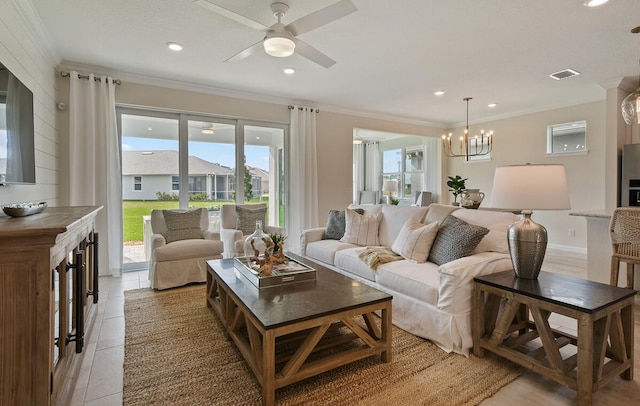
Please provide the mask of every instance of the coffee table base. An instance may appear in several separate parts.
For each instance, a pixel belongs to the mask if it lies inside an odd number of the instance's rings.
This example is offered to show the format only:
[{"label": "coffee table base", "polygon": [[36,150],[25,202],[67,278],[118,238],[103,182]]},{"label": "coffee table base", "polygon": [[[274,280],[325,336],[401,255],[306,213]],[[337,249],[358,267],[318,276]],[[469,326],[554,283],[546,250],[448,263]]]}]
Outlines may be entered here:
[{"label": "coffee table base", "polygon": [[[225,328],[228,338],[233,340],[262,387],[263,405],[273,405],[275,401],[275,390],[293,383],[338,367],[379,353],[383,362],[392,362],[392,304],[390,300],[346,310],[325,316],[317,317],[268,329],[263,328],[239,299],[219,281],[216,274],[210,271],[207,274],[207,306],[212,307]],[[324,335],[330,330],[338,327],[345,327],[350,330],[349,334]],[[364,327],[357,323],[355,319],[361,317],[364,321]],[[380,313],[381,318],[375,317],[374,312]]]}]

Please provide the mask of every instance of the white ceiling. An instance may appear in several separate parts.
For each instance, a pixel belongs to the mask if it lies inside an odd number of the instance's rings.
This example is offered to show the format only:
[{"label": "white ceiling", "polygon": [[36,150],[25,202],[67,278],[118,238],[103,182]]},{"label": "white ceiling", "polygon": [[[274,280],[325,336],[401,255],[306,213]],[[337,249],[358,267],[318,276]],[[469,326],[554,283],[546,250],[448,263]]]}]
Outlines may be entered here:
[{"label": "white ceiling", "polygon": [[[305,102],[326,110],[362,113],[436,124],[444,127],[465,122],[464,97],[471,96],[470,121],[475,122],[604,99],[606,90],[625,77],[635,86],[639,77],[640,35],[629,31],[640,24],[640,0],[615,0],[596,8],[583,7],[581,0],[352,0],[358,11],[299,37],[338,62],[328,70],[297,55],[286,58],[274,58],[260,52],[236,63],[222,62],[262,38],[262,33],[193,4],[191,0],[31,0],[49,34],[62,61],[106,68],[116,76],[130,73],[273,97],[289,102]],[[268,7],[273,0],[211,0],[218,4],[269,26],[276,22]],[[280,0],[290,5],[285,24],[338,0]],[[548,74],[570,67],[582,73],[578,76],[560,81],[549,79]],[[168,51],[167,41],[178,41],[186,47],[179,53]],[[283,67],[293,67],[298,71],[292,76],[282,74]],[[447,91],[444,96],[436,97],[433,92],[440,89]],[[486,106],[491,101],[498,104],[493,110]]]}]

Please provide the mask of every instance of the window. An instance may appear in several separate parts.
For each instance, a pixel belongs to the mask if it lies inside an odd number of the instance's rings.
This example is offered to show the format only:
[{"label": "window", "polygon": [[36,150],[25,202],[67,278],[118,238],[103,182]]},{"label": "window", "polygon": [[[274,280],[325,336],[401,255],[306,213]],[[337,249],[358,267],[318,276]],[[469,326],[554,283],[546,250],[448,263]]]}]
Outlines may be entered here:
[{"label": "window", "polygon": [[134,176],[133,179],[133,190],[136,191],[142,191],[142,177],[140,176]]},{"label": "window", "polygon": [[[479,143],[479,139],[474,137],[470,137],[469,142],[469,154],[479,153],[483,153],[489,151],[489,147],[490,147],[488,138],[483,138]],[[481,155],[469,156],[469,161],[482,161],[491,160],[491,152]]]},{"label": "window", "polygon": [[547,131],[547,155],[574,154],[586,154],[586,121],[578,121],[553,125],[549,125]]},{"label": "window", "polygon": [[172,185],[171,189],[174,191],[179,191],[179,176],[172,176]]},{"label": "window", "polygon": [[424,176],[423,164],[424,160],[424,153],[422,147],[411,147],[406,148],[383,151],[383,172],[382,176],[383,182],[386,180],[397,180],[399,185],[397,192],[393,193],[394,197],[402,199],[407,198],[412,199],[414,192],[421,190]]}]

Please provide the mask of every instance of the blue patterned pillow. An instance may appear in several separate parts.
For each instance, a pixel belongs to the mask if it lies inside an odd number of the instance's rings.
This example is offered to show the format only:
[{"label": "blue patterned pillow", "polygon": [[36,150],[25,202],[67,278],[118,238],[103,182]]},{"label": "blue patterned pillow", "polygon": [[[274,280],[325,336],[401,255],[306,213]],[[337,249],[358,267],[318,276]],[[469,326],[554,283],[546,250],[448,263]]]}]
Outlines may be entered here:
[{"label": "blue patterned pillow", "polygon": [[439,229],[429,255],[428,261],[440,265],[470,255],[475,248],[489,231],[487,228],[469,224],[450,214],[444,221]]}]

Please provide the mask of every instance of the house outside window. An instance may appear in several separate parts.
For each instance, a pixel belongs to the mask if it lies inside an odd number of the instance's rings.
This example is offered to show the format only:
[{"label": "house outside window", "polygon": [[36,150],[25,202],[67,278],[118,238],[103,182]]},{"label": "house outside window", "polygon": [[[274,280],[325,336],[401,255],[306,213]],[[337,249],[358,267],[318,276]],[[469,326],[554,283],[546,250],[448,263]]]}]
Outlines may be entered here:
[{"label": "house outside window", "polygon": [[133,190],[136,191],[142,191],[142,176],[134,176],[133,179]]},{"label": "house outside window", "polygon": [[172,183],[171,190],[175,191],[179,191],[179,176],[172,176]]},{"label": "house outside window", "polygon": [[404,199],[413,199],[414,191],[419,191],[423,182],[424,173],[423,168],[424,155],[422,147],[410,147],[383,151],[383,161],[382,166],[383,170],[382,177],[382,183],[385,180],[397,180],[399,185],[398,190],[394,195],[395,198]]}]

